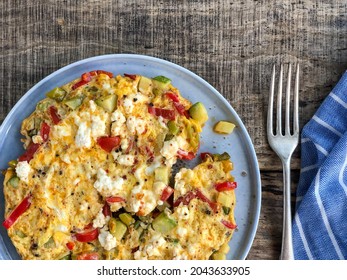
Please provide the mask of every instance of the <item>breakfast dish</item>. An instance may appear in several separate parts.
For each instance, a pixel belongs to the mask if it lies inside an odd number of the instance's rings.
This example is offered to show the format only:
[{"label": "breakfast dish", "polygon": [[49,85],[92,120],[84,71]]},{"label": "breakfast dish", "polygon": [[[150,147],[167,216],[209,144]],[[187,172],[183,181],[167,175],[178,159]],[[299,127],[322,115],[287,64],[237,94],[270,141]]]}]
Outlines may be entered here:
[{"label": "breakfast dish", "polygon": [[168,77],[162,76],[151,78],[134,74],[114,75],[108,71],[96,70],[83,73],[80,78],[49,91],[44,99],[38,103],[33,113],[23,121],[21,128],[25,152],[15,160],[10,161],[4,179],[5,217],[4,226],[19,255],[25,259],[223,259],[228,251],[228,243],[236,227],[234,213],[236,184],[230,173],[233,167],[228,154],[201,153],[202,162],[193,169],[183,168],[173,177],[172,169],[178,159],[188,161],[197,157],[200,144],[200,135],[208,116],[205,106],[200,102],[193,103],[184,98]]}]

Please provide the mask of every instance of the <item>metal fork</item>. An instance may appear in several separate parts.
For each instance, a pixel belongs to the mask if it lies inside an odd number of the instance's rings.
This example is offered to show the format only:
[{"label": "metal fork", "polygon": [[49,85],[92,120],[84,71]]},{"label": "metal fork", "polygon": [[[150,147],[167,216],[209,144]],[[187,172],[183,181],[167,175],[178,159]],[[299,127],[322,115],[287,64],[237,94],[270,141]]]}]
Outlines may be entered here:
[{"label": "metal fork", "polygon": [[291,88],[291,64],[288,65],[288,70],[285,105],[285,122],[284,135],[282,129],[282,92],[283,66],[281,64],[278,84],[277,103],[277,111],[276,128],[274,134],[273,121],[273,115],[275,84],[275,78],[276,70],[274,65],[273,69],[269,100],[267,122],[267,135],[268,141],[271,147],[277,154],[281,160],[283,168],[283,179],[284,183],[283,196],[283,222],[282,245],[280,259],[285,260],[290,260],[294,259],[292,239],[292,226],[291,203],[291,192],[290,165],[291,157],[298,144],[299,138],[299,116],[298,112],[299,78],[299,64],[297,64],[294,91],[294,100],[293,115],[291,119],[290,114]]}]

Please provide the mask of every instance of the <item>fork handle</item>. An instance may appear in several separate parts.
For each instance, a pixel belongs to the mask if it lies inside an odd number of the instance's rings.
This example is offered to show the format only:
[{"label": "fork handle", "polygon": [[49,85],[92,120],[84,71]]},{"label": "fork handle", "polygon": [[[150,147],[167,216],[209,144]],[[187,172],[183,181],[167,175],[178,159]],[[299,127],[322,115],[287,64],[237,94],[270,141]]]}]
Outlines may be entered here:
[{"label": "fork handle", "polygon": [[290,158],[282,161],[283,169],[283,179],[284,183],[283,196],[283,225],[282,242],[282,246],[280,258],[282,260],[294,260],[293,244],[292,239],[292,226],[291,203],[291,190],[290,167]]}]

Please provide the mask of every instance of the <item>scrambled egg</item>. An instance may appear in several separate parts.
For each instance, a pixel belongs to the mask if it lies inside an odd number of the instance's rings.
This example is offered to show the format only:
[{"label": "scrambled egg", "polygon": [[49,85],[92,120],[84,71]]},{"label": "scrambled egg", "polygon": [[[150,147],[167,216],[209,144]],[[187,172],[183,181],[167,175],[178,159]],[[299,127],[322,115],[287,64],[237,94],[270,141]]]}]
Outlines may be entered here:
[{"label": "scrambled egg", "polygon": [[5,209],[5,220],[3,224],[22,259],[198,259],[223,258],[228,250],[227,244],[235,228],[234,213],[234,180],[230,173],[232,165],[228,157],[221,155],[204,155],[204,162],[192,170],[182,169],[175,177],[175,187],[169,187],[172,167],[178,159],[189,160],[195,157],[199,148],[199,135],[207,118],[206,111],[201,103],[193,104],[182,97],[178,89],[173,86],[168,78],[161,76],[152,79],[138,75],[113,76],[110,72],[100,70],[84,73],[80,78],[47,93],[47,97],[38,103],[35,111],[23,121],[21,130],[26,151],[16,160],[10,162],[4,179]]}]

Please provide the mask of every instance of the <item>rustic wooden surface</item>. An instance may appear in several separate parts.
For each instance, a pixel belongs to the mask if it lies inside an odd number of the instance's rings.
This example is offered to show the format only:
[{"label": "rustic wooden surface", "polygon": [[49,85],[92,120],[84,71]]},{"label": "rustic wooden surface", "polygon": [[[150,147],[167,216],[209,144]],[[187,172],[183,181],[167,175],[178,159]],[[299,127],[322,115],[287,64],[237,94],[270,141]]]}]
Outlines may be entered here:
[{"label": "rustic wooden surface", "polygon": [[[0,0],[1,51],[0,68],[0,122],[4,119],[12,107],[25,92],[47,75],[64,66],[81,59],[97,55],[113,53],[138,53],[166,59],[189,69],[204,78],[227,98],[243,120],[253,141],[260,165],[262,181],[262,207],[258,231],[247,259],[277,259],[280,253],[282,213],[282,175],[280,163],[267,144],[265,127],[268,90],[272,64],[282,62],[300,62],[302,67],[300,107],[301,127],[306,123],[347,68],[347,0],[316,0],[286,1],[282,0],[190,1],[164,0],[160,1],[130,0],[125,1],[97,0],[26,0]],[[293,162],[293,195],[299,176],[300,154],[297,148]]]}]

